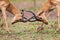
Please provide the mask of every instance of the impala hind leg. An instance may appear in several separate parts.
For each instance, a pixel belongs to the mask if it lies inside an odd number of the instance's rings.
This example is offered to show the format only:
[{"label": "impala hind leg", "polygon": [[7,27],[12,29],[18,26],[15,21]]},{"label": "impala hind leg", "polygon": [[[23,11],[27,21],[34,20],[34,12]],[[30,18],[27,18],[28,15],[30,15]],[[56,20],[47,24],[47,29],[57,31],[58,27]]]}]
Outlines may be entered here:
[{"label": "impala hind leg", "polygon": [[5,21],[6,29],[9,33],[9,30],[7,20],[6,9],[6,7],[3,7],[1,8],[4,19]]}]

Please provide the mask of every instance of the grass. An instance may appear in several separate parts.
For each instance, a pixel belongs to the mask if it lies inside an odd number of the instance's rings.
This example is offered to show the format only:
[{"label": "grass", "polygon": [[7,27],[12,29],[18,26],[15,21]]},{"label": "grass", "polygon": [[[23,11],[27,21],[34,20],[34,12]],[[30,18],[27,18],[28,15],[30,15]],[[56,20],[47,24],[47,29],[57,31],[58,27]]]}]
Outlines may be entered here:
[{"label": "grass", "polygon": [[[40,22],[29,22],[25,23],[19,22],[13,25],[9,24],[10,27],[9,27],[11,31],[11,33],[7,33],[5,29],[2,29],[6,27],[4,25],[3,28],[0,28],[3,30],[0,30],[1,31],[0,34],[0,39],[3,40],[1,39],[6,40],[60,40],[60,34],[56,32],[56,28],[55,30],[56,27],[54,27],[57,25],[56,21],[57,23],[57,20],[53,21],[55,20],[50,20],[49,23],[49,25],[44,25],[44,30],[40,30],[40,32],[36,32],[39,24],[43,24]],[[51,25],[53,25],[53,27],[49,28],[47,28]],[[1,22],[0,24],[3,24],[5,22]],[[54,25],[55,25],[55,26],[54,26]]]}]

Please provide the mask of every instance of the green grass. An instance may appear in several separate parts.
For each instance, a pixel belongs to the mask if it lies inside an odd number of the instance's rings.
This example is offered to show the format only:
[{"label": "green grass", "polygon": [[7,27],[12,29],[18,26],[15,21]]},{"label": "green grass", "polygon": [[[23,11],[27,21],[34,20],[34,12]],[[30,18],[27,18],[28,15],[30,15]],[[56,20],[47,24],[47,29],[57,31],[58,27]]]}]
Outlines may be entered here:
[{"label": "green grass", "polygon": [[[29,22],[25,23],[19,22],[13,25],[12,26],[9,22],[9,26],[11,27],[9,27],[11,31],[11,33],[7,33],[5,29],[2,29],[6,27],[4,25],[3,28],[0,28],[1,29],[0,32],[0,39],[3,40],[1,39],[6,40],[16,40],[14,39],[19,40],[60,40],[60,35],[57,33],[55,27],[56,29],[57,22],[56,24],[57,20],[49,20],[49,25],[44,25],[44,30],[40,30],[40,32],[36,32],[39,24],[41,25],[43,23],[39,22]],[[51,25],[53,25],[53,27],[51,28],[47,28]],[[3,24],[4,22],[2,20],[0,24]],[[10,21],[10,20],[9,19],[9,21]],[[55,26],[54,27],[54,25],[55,25]]]}]

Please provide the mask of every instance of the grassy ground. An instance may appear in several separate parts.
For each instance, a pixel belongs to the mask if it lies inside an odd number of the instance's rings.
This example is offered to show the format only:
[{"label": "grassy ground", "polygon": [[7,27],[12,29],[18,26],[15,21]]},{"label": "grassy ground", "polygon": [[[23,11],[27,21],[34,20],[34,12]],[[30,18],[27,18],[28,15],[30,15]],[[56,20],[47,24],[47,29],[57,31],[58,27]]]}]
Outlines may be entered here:
[{"label": "grassy ground", "polygon": [[[0,40],[60,40],[60,34],[59,34],[60,32],[58,32],[56,30],[57,29],[57,20],[56,19],[50,19],[48,21],[49,22],[49,25],[46,25],[45,24],[43,26],[44,27],[44,30],[41,30],[39,32],[37,32],[37,29],[42,23],[37,21],[36,22],[26,22],[27,23],[19,22],[13,25],[11,25],[11,22],[10,23],[11,19],[8,19],[8,22],[9,22],[9,29],[10,29],[11,33],[6,32],[6,30],[5,30],[4,20],[3,19],[0,20]],[[26,9],[26,10],[33,10],[33,11],[38,11],[42,5],[41,6],[39,6],[41,2],[43,4],[42,2],[46,2],[43,0],[42,1],[39,0],[38,1],[36,0],[36,1],[38,5],[37,6],[35,9],[34,6],[32,4],[30,4],[32,2],[32,0],[16,0],[16,1],[10,0],[13,4],[15,4],[17,8]],[[23,2],[29,3],[28,4],[26,4],[27,6],[22,5],[22,3],[25,4]],[[29,6],[28,4],[32,5],[32,6]],[[19,6],[19,5],[21,5]],[[20,3],[20,4],[19,4]],[[21,7],[22,6],[22,7]],[[42,26],[41,27],[42,27]]]},{"label": "grassy ground", "polygon": [[4,20],[1,20],[0,26],[2,27],[0,29],[0,40],[60,40],[60,33],[59,35],[60,32],[58,32],[56,31],[57,25],[57,20],[53,21],[55,20],[50,20],[49,23],[49,25],[43,25],[44,29],[45,30],[39,30],[41,31],[37,32],[37,28],[43,23],[36,21],[38,22],[30,22],[22,23],[24,22],[19,22],[13,25],[12,26],[9,22],[9,28],[11,32],[11,33],[6,32],[5,28],[4,30],[5,26],[6,25],[1,26],[3,24],[4,22],[1,22]]}]

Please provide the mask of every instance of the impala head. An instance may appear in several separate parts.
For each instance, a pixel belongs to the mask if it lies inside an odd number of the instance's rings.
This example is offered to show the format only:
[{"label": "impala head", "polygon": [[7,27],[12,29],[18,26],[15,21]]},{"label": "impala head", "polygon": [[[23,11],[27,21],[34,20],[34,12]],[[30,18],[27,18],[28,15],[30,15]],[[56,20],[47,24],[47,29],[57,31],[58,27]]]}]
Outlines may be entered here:
[{"label": "impala head", "polygon": [[43,19],[40,21],[47,25],[49,23],[44,19]]},{"label": "impala head", "polygon": [[48,24],[47,20],[42,18],[42,17],[38,18],[37,20],[42,22],[47,25]]}]

